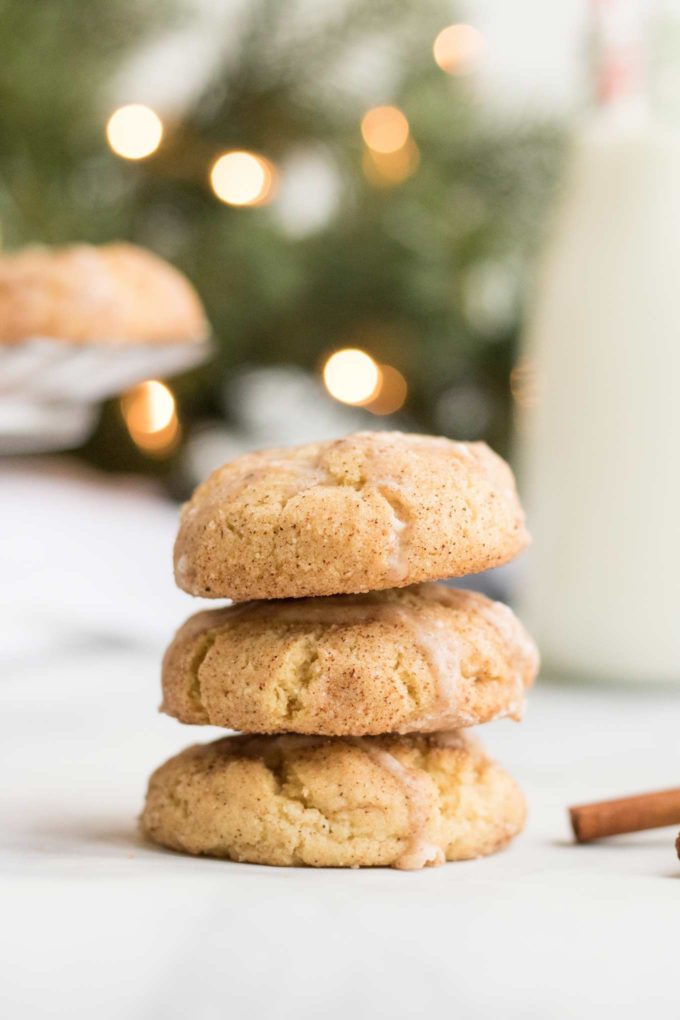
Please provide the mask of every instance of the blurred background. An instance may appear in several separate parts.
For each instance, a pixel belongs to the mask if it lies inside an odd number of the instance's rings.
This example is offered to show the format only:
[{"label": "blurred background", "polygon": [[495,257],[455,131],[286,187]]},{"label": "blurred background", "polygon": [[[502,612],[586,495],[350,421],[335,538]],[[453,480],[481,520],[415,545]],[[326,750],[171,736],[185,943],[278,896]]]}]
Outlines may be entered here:
[{"label": "blurred background", "polygon": [[525,399],[528,386],[521,367],[513,372],[528,272],[562,156],[563,120],[587,93],[587,5],[565,0],[549,13],[538,0],[452,4],[442,0],[327,3],[257,0],[246,2],[103,0],[33,4],[2,0],[0,10],[12,45],[0,71],[0,117],[4,129],[0,161],[0,220],[3,246],[125,238],[152,249],[186,271],[205,302],[214,333],[215,358],[201,370],[109,402],[78,457],[108,471],[156,475],[178,496],[239,449],[293,442],[365,428],[404,428],[488,441],[507,454],[513,401]]},{"label": "blurred background", "polygon": [[[204,302],[212,329],[211,354],[185,372],[150,369],[132,385],[103,387],[67,443],[48,421],[39,440],[1,462],[9,524],[2,550],[13,610],[25,619],[40,601],[52,637],[85,618],[106,632],[167,635],[183,597],[172,590],[169,563],[178,502],[217,465],[249,449],[334,437],[359,429],[404,429],[488,442],[516,465],[535,543],[527,563],[470,582],[502,598],[517,597],[553,672],[610,680],[679,679],[680,554],[674,539],[680,514],[679,417],[674,388],[680,370],[677,266],[680,262],[680,5],[677,0],[467,0],[346,0],[332,4],[315,0],[58,0],[46,5],[0,0],[6,49],[0,69],[0,227],[3,251],[34,243],[131,241],[151,249],[187,273]],[[7,367],[17,348],[0,358],[0,448],[6,452],[16,386]],[[58,375],[48,362],[19,367],[40,400]],[[71,385],[71,398],[98,384],[95,363]]]}]

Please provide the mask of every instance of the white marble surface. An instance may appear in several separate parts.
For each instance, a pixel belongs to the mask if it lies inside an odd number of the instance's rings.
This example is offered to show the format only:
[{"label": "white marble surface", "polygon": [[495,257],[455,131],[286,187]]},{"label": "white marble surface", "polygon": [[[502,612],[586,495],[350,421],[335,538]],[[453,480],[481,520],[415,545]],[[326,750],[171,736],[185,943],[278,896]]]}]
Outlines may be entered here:
[{"label": "white marble surface", "polygon": [[639,1017],[653,996],[657,1016],[677,1010],[677,935],[680,906],[680,867],[673,850],[674,831],[663,830],[588,847],[572,846],[564,813],[568,802],[678,783],[678,696],[544,687],[536,691],[528,718],[521,727],[508,722],[487,726],[487,743],[524,785],[532,811],[527,831],[509,850],[493,858],[420,872],[282,870],[180,857],[142,844],[134,829],[147,775],[158,762],[189,741],[209,738],[215,731],[183,727],[157,714],[157,666],[154,655],[103,645],[13,669],[1,686],[2,845],[0,855],[2,1014],[15,1020],[52,1016],[115,1018],[282,1018],[411,1017],[433,1011],[466,1017]]},{"label": "white marble surface", "polygon": [[[142,844],[134,827],[148,774],[163,759],[191,741],[211,739],[216,730],[184,727],[158,714],[158,658],[170,631],[194,607],[171,590],[167,557],[176,515],[170,506],[156,508],[136,495],[129,502],[109,488],[63,491],[64,511],[59,513],[58,486],[4,474],[0,593],[11,632],[0,641],[0,1015],[15,1020],[67,1017],[71,1020],[209,1020],[226,1017],[251,1020],[442,1017],[560,1020],[564,1018],[675,1016],[678,1010],[677,960],[680,872],[670,829],[583,847],[571,844],[565,809],[568,803],[679,784],[679,693],[538,686],[524,724],[493,723],[481,736],[524,786],[531,807],[528,829],[509,850],[492,858],[419,872],[281,870],[183,857]],[[30,576],[20,578],[22,562],[29,562]],[[109,536],[97,548],[94,534]]]}]

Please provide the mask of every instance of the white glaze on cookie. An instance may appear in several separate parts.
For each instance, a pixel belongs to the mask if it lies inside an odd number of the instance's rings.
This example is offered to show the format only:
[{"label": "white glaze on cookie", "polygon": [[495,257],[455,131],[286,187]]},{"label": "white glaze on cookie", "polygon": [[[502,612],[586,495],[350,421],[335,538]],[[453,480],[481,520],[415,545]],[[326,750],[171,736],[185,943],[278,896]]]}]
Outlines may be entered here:
[{"label": "white glaze on cookie", "polygon": [[243,600],[359,593],[402,586],[421,581],[476,572],[508,561],[529,542],[509,467],[482,443],[461,444],[443,438],[397,433],[360,433],[339,440],[247,454],[217,470],[200,486],[183,512],[175,550],[176,564],[186,555],[191,569],[177,570],[178,583],[192,594]]},{"label": "white glaze on cookie", "polygon": [[399,782],[409,805],[410,833],[404,850],[394,862],[393,867],[402,870],[418,870],[428,866],[435,866],[445,863],[445,858],[442,848],[427,838],[429,831],[436,822],[431,816],[429,799],[425,796],[422,784],[422,775],[420,778],[405,766],[393,755],[370,740],[363,738],[351,738],[350,742],[370,757],[374,762],[387,771]]},{"label": "white glaze on cookie", "polygon": [[352,867],[371,866],[416,869],[445,860],[468,860],[500,850],[522,827],[526,811],[522,796],[514,781],[485,754],[477,742],[462,735],[445,733],[435,735],[349,739],[278,737],[226,737],[212,744],[192,746],[163,765],[152,775],[141,824],[146,835],[160,844],[189,853],[279,866]]},{"label": "white glaze on cookie", "polygon": [[246,603],[196,614],[181,628],[165,656],[163,670],[164,711],[187,723],[209,723],[251,733],[299,733],[332,736],[430,732],[474,725],[507,715],[520,718],[525,690],[532,684],[537,668],[537,650],[509,609],[492,606],[484,596],[431,584],[376,593],[327,598]]}]

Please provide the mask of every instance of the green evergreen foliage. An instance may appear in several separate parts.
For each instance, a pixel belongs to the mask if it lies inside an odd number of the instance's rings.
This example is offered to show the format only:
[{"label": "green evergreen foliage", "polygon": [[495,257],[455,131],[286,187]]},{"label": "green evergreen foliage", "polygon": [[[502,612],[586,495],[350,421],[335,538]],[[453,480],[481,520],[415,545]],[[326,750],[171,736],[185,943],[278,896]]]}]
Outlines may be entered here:
[{"label": "green evergreen foliage", "polygon": [[[136,164],[116,158],[107,147],[103,128],[110,109],[110,80],[125,58],[157,29],[176,23],[177,6],[138,0],[0,0],[0,16],[6,43],[0,73],[0,216],[5,247],[34,241],[105,240],[121,236],[156,249],[189,273],[205,300],[217,340],[219,370],[199,373],[179,390],[185,424],[217,410],[216,389],[222,376],[239,364],[293,362],[315,369],[325,354],[337,346],[358,345],[404,372],[409,384],[408,415],[422,429],[486,438],[502,449],[507,441],[510,407],[509,380],[525,282],[526,258],[534,248],[560,150],[558,130],[547,124],[529,125],[488,112],[471,78],[446,76],[433,62],[432,43],[437,31],[452,20],[448,3],[387,0],[330,5],[323,16],[301,15],[292,0],[252,0],[243,10],[205,86],[176,120],[165,117],[166,135],[158,153]],[[208,171],[214,157],[227,148],[253,149],[285,172],[288,159],[311,152],[328,163],[339,184],[335,212],[316,229],[298,237],[282,224],[275,202],[258,208],[232,208],[218,201],[209,186]],[[421,160],[415,174],[397,185],[379,186],[364,175],[360,119],[374,102],[394,103],[406,113]],[[380,60],[390,65],[389,85],[378,97],[361,89],[353,69]],[[121,427],[108,413],[90,453],[104,461],[107,431]]]}]

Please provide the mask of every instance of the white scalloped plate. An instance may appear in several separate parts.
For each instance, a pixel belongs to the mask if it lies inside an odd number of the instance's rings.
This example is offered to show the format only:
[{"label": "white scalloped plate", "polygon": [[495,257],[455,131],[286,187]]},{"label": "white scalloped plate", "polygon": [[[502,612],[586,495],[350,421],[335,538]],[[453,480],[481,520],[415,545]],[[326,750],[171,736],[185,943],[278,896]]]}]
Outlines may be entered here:
[{"label": "white scalloped plate", "polygon": [[212,349],[210,342],[136,343],[115,341],[78,343],[47,337],[34,337],[15,345],[0,346],[0,453],[26,453],[68,448],[81,444],[87,437],[96,423],[96,405],[104,399],[113,396],[146,379],[170,377],[202,363],[210,356]]}]

